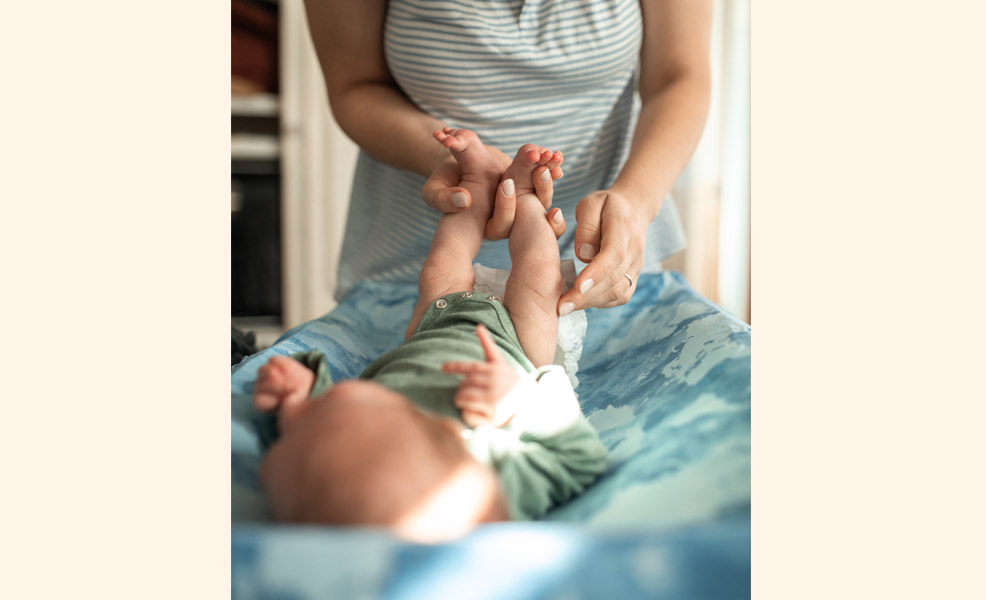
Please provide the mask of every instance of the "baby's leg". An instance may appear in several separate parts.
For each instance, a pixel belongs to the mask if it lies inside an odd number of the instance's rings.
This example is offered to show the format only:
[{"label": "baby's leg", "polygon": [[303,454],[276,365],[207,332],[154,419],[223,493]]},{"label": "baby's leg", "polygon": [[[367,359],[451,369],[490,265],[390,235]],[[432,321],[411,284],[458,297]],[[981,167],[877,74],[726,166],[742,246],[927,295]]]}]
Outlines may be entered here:
[{"label": "baby's leg", "polygon": [[509,247],[512,263],[511,273],[506,283],[504,305],[511,315],[519,340],[526,355],[537,367],[553,362],[557,342],[558,318],[556,310],[558,299],[565,290],[560,271],[560,259],[556,236],[546,219],[544,207],[533,192],[532,172],[542,160],[532,160],[534,150],[523,147],[503,176],[514,178],[518,191],[515,221],[509,237]]},{"label": "baby's leg", "polygon": [[475,281],[472,263],[480,248],[487,215],[474,212],[471,208],[462,212],[443,215],[438,224],[429,253],[425,261],[419,276],[419,297],[405,336],[406,340],[414,334],[427,308],[439,297],[457,291],[473,289]]},{"label": "baby's leg", "polygon": [[[445,126],[442,130],[435,131],[433,135],[442,145],[449,149],[462,171],[462,182],[464,186],[470,183],[496,186],[500,178],[504,166],[487,150],[479,138],[473,131],[466,129],[456,129]],[[487,188],[483,195],[489,197],[491,191]]]},{"label": "baby's leg", "polygon": [[[492,209],[489,190],[480,193],[479,185],[490,185],[476,181],[468,183],[464,181],[463,186],[470,190],[474,203],[466,210],[456,213],[444,214],[439,221],[430,250],[419,277],[419,297],[405,336],[405,340],[414,334],[423,315],[432,302],[443,295],[457,291],[472,290],[475,284],[472,262],[480,249],[486,224]],[[472,131],[464,130],[451,130],[447,127],[439,141],[449,148],[465,172],[474,172],[486,162],[488,152]],[[492,184],[495,189],[495,179]]]}]

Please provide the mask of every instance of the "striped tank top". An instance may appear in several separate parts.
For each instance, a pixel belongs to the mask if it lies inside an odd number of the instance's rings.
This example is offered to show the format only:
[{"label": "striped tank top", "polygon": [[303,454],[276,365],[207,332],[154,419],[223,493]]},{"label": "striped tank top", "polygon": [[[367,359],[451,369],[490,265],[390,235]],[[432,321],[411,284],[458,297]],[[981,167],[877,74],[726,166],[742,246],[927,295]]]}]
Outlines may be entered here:
[{"label": "striped tank top", "polygon": [[[512,157],[520,146],[529,142],[564,151],[564,177],[556,182],[553,205],[561,208],[569,228],[559,241],[562,258],[574,258],[575,206],[585,195],[611,186],[627,156],[640,104],[634,88],[643,33],[639,0],[390,0],[384,28],[385,58],[394,79],[415,105],[450,126],[473,129],[483,141]],[[421,191],[426,178],[388,166],[360,151],[356,168],[340,262],[337,299],[363,279],[415,284],[441,213],[423,203]],[[684,247],[684,234],[672,199],[668,197],[648,231],[643,272],[660,271],[660,261]],[[494,268],[510,268],[507,240],[484,243],[475,261]]]}]

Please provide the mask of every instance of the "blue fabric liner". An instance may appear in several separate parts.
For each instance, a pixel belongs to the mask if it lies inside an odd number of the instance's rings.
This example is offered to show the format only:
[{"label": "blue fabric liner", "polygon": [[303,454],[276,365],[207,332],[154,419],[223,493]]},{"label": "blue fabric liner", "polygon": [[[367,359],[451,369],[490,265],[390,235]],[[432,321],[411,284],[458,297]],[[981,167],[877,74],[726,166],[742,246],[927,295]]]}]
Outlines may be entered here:
[{"label": "blue fabric liner", "polygon": [[549,513],[542,522],[488,525],[452,545],[422,546],[402,542],[379,530],[318,527],[302,528],[271,524],[256,477],[265,446],[273,438],[273,419],[252,410],[250,396],[258,368],[273,356],[317,349],[327,354],[334,380],[354,378],[376,357],[400,343],[418,293],[415,286],[365,282],[355,287],[332,313],[288,331],[274,346],[243,360],[232,373],[232,565],[234,598],[403,598],[465,596],[487,598],[632,598],[665,597],[735,598],[750,597],[750,372],[751,328],[695,292],[677,272],[642,275],[632,301],[623,307],[587,310],[588,329],[579,368],[579,395],[583,410],[610,451],[608,472],[583,495]]}]

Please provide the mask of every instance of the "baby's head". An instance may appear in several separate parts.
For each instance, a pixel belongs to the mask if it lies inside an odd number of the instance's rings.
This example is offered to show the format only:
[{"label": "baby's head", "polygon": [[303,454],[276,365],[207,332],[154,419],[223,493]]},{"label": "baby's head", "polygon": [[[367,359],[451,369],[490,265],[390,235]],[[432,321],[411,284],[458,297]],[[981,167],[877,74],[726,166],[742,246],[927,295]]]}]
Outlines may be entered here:
[{"label": "baby's head", "polygon": [[282,430],[280,440],[271,448],[262,467],[261,480],[276,519],[291,522],[386,526],[405,537],[419,541],[437,541],[461,535],[479,523],[510,519],[493,470],[478,463],[466,449],[458,424],[450,419],[434,417],[417,410],[406,397],[369,381],[346,381],[335,386],[318,399],[308,403],[303,413]]}]

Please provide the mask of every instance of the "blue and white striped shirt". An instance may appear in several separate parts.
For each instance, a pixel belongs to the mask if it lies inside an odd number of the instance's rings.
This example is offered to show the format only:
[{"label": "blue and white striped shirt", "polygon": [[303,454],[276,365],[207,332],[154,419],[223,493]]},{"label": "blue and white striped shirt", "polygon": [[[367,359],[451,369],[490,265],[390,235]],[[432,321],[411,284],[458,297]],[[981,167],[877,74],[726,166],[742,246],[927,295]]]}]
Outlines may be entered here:
[{"label": "blue and white striped shirt", "polygon": [[[569,227],[559,242],[563,259],[574,257],[575,207],[585,195],[612,185],[628,153],[640,103],[634,88],[643,33],[639,0],[390,0],[384,30],[385,55],[390,71],[406,95],[422,110],[451,126],[473,129],[483,141],[513,157],[518,147],[529,142],[563,151],[565,176],[556,182],[553,206],[561,207]],[[340,299],[358,280],[367,279],[415,283],[440,215],[421,200],[424,178],[383,164],[361,151],[356,170],[340,264],[338,295]],[[643,272],[659,271],[660,261],[684,247],[684,235],[673,201],[669,196],[648,231]],[[507,241],[485,242],[475,262],[495,268],[510,268]]]}]

